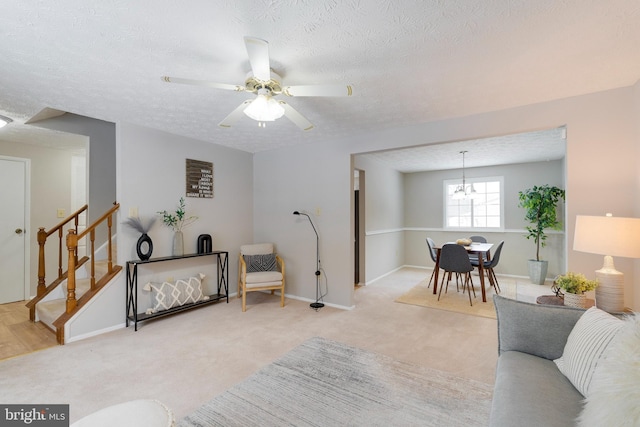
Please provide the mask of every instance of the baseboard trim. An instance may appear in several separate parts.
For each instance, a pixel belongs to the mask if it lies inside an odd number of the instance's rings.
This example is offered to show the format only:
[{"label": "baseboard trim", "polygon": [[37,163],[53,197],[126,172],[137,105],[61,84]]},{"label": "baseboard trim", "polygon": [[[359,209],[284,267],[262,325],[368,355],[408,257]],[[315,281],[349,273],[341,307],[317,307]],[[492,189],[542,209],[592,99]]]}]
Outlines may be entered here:
[{"label": "baseboard trim", "polygon": [[65,343],[70,343],[78,341],[99,335],[117,330],[122,329],[126,327],[126,323],[121,323],[110,327],[75,336],[69,338]]}]

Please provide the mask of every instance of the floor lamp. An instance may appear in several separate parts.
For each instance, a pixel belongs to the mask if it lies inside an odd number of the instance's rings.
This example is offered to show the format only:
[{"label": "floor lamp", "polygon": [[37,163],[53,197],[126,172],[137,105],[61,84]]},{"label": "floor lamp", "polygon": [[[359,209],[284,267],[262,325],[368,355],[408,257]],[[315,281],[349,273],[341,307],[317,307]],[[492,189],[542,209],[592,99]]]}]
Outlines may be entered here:
[{"label": "floor lamp", "polygon": [[599,283],[596,289],[596,307],[611,313],[620,313],[625,310],[624,301],[624,274],[614,268],[613,256],[640,258],[640,218],[631,218],[613,217],[610,213],[605,216],[587,216],[577,215],[576,220],[573,249],[577,251],[605,255],[603,267],[595,272]]},{"label": "floor lamp", "polygon": [[310,307],[317,310],[324,307],[324,303],[319,302],[320,298],[320,287],[319,280],[321,272],[320,271],[319,246],[319,237],[316,229],[309,215],[298,211],[294,211],[293,214],[296,215],[303,215],[307,217],[316,235],[316,269],[315,273],[316,279],[316,301],[310,304]]}]

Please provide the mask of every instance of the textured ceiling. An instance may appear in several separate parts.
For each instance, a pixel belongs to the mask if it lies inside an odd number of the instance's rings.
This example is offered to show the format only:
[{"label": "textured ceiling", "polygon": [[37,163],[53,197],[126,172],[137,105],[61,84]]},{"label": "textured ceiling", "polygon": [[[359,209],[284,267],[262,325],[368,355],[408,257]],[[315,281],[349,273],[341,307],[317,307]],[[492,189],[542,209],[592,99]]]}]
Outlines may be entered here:
[{"label": "textured ceiling", "polygon": [[464,164],[467,168],[558,160],[564,158],[566,150],[566,131],[564,127],[552,129],[488,138],[461,141],[361,154],[359,156],[384,164],[388,167],[404,173],[454,169],[463,168],[463,156],[461,152],[464,151]]},{"label": "textured ceiling", "polygon": [[[28,120],[47,107],[108,121],[134,123],[251,152],[304,143],[318,143],[327,139],[501,109],[631,85],[640,78],[640,2],[636,0],[375,0],[193,0],[185,2],[162,0],[66,0],[60,3],[35,0],[4,0],[0,19],[0,113],[16,121],[0,131],[0,138],[30,140]],[[352,84],[355,95],[341,98],[287,98],[288,102],[316,126],[304,133],[284,117],[262,129],[247,117],[228,130],[216,125],[250,95],[222,90],[160,82],[163,75],[242,85],[249,66],[243,40],[244,35],[260,37],[270,42],[271,65],[286,85],[323,84]]]}]

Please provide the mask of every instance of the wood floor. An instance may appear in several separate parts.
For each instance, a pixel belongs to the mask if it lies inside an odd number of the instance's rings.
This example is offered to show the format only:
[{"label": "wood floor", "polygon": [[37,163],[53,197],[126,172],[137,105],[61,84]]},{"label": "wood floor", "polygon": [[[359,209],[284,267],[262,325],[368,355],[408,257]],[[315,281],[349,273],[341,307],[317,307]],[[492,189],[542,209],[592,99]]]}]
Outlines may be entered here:
[{"label": "wood floor", "polygon": [[25,307],[26,301],[19,301],[0,305],[0,360],[6,359],[57,345],[55,334],[40,323],[34,323],[29,320],[29,310]]}]

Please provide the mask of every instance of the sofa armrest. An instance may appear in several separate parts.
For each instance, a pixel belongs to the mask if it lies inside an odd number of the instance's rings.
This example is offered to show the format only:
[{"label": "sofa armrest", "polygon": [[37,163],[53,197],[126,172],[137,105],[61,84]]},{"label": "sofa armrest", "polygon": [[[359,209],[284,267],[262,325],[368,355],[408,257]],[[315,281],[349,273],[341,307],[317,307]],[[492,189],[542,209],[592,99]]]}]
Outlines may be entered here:
[{"label": "sofa armrest", "polygon": [[568,337],[575,324],[585,310],[560,306],[556,306],[533,304],[514,300],[495,295],[493,299],[498,321],[498,351],[500,355],[506,351],[518,351],[551,360],[559,358],[562,354]]}]

